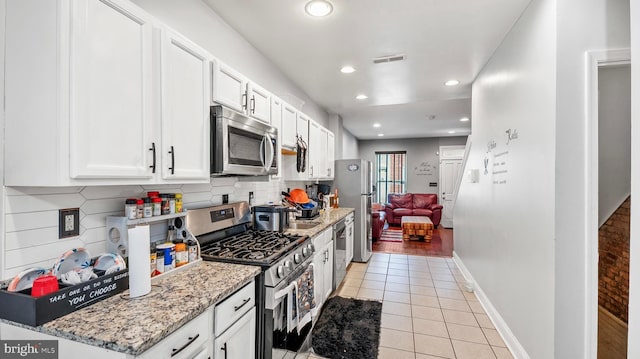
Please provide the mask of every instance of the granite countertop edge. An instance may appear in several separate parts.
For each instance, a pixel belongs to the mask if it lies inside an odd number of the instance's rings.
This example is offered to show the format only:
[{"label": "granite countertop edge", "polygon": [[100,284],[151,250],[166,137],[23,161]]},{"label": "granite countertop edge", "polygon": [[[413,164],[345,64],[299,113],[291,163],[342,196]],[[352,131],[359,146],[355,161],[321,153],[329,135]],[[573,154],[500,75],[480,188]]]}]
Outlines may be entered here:
[{"label": "granite countertop edge", "polygon": [[[121,297],[129,291],[118,294],[92,305],[36,327],[1,319],[0,322],[49,335],[126,354],[140,355],[192,320],[254,279],[261,271],[260,267],[216,262],[199,262],[186,270],[159,279],[152,283],[152,293],[146,298],[128,300]],[[209,281],[198,288],[187,281],[193,276],[208,277]],[[111,327],[99,327],[105,323],[111,323]],[[158,318],[166,319],[158,326]]]}]

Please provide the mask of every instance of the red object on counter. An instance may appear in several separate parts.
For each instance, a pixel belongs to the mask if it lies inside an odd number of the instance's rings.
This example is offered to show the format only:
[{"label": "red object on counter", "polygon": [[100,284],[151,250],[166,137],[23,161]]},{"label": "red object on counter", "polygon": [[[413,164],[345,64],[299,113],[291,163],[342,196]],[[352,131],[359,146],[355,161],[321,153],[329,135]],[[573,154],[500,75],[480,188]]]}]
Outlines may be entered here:
[{"label": "red object on counter", "polygon": [[39,297],[55,292],[59,290],[59,286],[58,281],[56,276],[50,275],[46,275],[37,278],[34,280],[31,292],[32,297]]}]

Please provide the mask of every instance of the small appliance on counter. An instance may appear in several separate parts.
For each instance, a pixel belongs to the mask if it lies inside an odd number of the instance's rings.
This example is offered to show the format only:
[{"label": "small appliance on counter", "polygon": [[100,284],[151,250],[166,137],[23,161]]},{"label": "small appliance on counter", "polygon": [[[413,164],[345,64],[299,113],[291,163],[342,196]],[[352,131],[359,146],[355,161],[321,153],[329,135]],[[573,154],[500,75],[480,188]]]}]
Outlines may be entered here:
[{"label": "small appliance on counter", "polygon": [[281,205],[261,205],[252,207],[254,228],[257,230],[262,230],[284,232],[289,226],[289,212],[296,212],[296,209]]}]

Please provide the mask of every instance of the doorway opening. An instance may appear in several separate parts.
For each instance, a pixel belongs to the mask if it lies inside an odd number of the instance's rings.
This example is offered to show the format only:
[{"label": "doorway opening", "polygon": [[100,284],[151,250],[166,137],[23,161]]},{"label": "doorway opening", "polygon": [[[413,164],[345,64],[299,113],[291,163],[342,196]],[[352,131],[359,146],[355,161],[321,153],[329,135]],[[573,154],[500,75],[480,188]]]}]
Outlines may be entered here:
[{"label": "doorway opening", "polygon": [[590,238],[589,263],[588,325],[591,345],[589,357],[601,359],[627,359],[629,283],[630,235],[631,167],[631,85],[630,58],[628,50],[590,52],[589,95],[589,129],[588,144],[589,172],[588,218]]}]

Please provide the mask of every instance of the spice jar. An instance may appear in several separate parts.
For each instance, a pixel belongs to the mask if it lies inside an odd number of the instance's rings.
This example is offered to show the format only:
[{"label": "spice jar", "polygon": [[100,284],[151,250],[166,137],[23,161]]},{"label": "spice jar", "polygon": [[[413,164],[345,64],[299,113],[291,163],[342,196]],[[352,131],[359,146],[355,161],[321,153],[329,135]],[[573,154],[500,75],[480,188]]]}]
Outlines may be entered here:
[{"label": "spice jar", "polygon": [[143,199],[144,204],[143,207],[143,218],[149,218],[153,216],[152,202],[151,198],[147,197]]},{"label": "spice jar", "polygon": [[183,206],[182,197],[183,197],[182,193],[176,193],[175,196],[175,212],[177,213],[181,213],[183,210]]},{"label": "spice jar", "polygon": [[162,199],[157,197],[156,197],[152,199],[153,205],[153,216],[159,216],[163,213],[161,213],[161,209]]},{"label": "spice jar", "polygon": [[188,256],[188,260],[189,262],[193,262],[197,260],[198,258],[198,249],[197,242],[191,239],[187,241]]},{"label": "spice jar", "polygon": [[137,213],[136,218],[138,219],[143,218],[144,208],[144,202],[142,199],[138,199],[136,205],[137,203]]},{"label": "spice jar", "polygon": [[159,192],[157,191],[150,191],[146,193],[149,198],[154,198],[159,197]]},{"label": "spice jar", "polygon": [[188,254],[186,244],[182,242],[175,244],[176,258],[176,267],[179,267],[188,263]]},{"label": "spice jar", "polygon": [[168,196],[168,194],[160,194],[161,204],[161,214],[164,215],[170,214],[170,204]]},{"label": "spice jar", "polygon": [[137,200],[134,198],[130,198],[125,200],[125,215],[128,219],[132,220],[136,219],[137,215]]},{"label": "spice jar", "polygon": [[175,194],[168,194],[169,206],[169,213],[172,214],[176,213],[176,203]]}]

